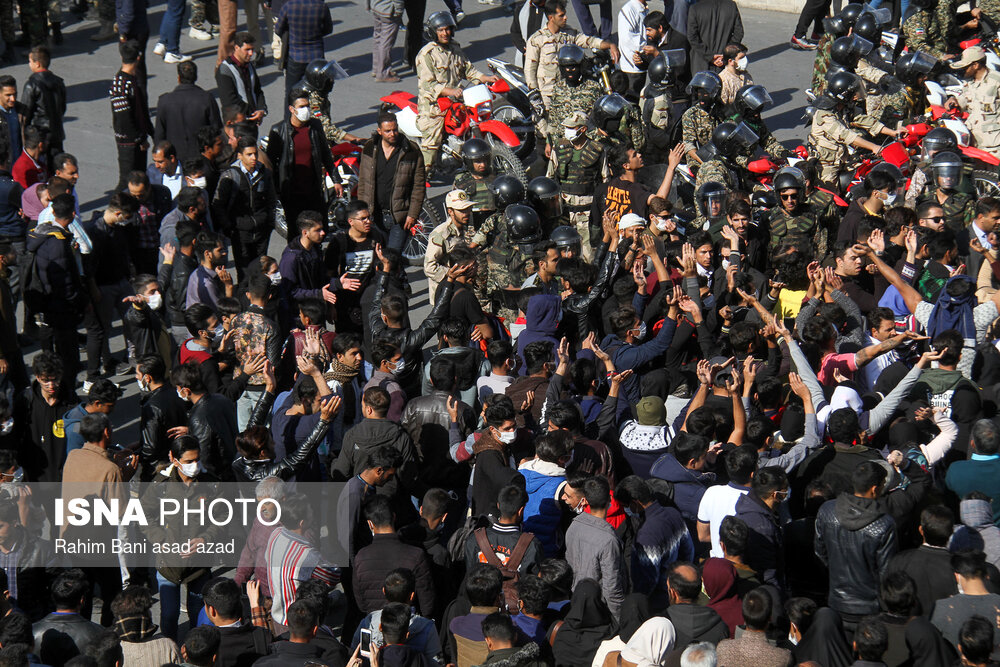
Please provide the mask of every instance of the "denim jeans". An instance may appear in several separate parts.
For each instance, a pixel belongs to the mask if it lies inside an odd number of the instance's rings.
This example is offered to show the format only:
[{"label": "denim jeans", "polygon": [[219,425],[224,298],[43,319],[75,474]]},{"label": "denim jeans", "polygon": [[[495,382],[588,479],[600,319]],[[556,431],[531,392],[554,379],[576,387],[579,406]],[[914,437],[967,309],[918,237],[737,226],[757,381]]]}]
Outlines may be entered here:
[{"label": "denim jeans", "polygon": [[[160,630],[163,635],[176,641],[180,610],[180,585],[169,581],[157,571],[156,577],[160,602]],[[187,613],[190,627],[194,627],[203,604],[203,599],[201,593],[202,587],[210,580],[207,572],[199,578],[186,584],[187,592]]]},{"label": "denim jeans", "polygon": [[167,53],[180,54],[180,49],[179,42],[184,13],[186,8],[186,0],[168,0],[166,10],[163,16],[160,27],[160,42],[165,45]]}]

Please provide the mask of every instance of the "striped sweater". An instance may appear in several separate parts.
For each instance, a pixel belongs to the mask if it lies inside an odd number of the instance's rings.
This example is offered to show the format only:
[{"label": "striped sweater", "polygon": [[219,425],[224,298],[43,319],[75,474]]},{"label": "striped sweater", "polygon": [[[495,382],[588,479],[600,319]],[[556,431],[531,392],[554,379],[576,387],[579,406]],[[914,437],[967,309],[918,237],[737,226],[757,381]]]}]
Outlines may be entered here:
[{"label": "striped sweater", "polygon": [[331,586],[340,582],[340,569],[328,563],[317,549],[306,539],[286,528],[272,532],[265,551],[267,568],[268,586],[272,595],[272,617],[275,622],[284,625],[287,609],[294,602],[299,584],[311,579],[318,579]]}]

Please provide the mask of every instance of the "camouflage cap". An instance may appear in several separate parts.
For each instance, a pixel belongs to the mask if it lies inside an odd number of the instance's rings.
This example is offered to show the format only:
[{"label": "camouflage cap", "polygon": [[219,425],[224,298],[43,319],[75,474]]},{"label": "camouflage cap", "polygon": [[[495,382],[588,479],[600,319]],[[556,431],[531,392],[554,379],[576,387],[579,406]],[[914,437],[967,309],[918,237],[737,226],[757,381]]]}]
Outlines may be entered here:
[{"label": "camouflage cap", "polygon": [[588,117],[583,111],[576,111],[567,116],[562,122],[562,126],[569,128],[574,128],[588,125]]}]

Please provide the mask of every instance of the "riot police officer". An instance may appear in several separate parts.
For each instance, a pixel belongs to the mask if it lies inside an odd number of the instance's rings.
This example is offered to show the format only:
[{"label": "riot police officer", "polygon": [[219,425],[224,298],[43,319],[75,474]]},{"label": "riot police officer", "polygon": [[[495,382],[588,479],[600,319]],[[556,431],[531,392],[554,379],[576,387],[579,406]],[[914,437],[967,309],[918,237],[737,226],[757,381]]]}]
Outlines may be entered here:
[{"label": "riot police officer", "polygon": [[788,236],[800,236],[810,238],[817,249],[817,258],[825,255],[829,240],[827,231],[818,224],[818,215],[806,201],[806,179],[802,171],[794,167],[784,167],[775,174],[773,185],[779,200],[779,206],[773,209],[769,217],[768,225],[770,232],[770,248],[775,248]]},{"label": "riot police officer", "polygon": [[[733,120],[743,123],[759,137],[757,144],[774,160],[784,160],[792,153],[777,141],[766,125],[761,115],[764,108],[773,104],[772,98],[764,86],[757,84],[751,84],[742,87],[738,90],[734,102],[736,115]],[[753,158],[753,146],[750,153],[743,156],[746,158]]]},{"label": "riot police officer", "polygon": [[335,61],[327,62],[321,59],[315,59],[308,64],[304,78],[304,88],[310,93],[308,97],[311,114],[321,121],[326,138],[331,145],[343,142],[352,142],[359,143],[364,140],[358,136],[341,129],[331,120],[331,104],[329,98],[335,82],[334,70],[336,65]]},{"label": "riot police officer", "polygon": [[583,250],[583,239],[575,227],[566,225],[555,228],[549,238],[555,243],[562,258],[580,257]]},{"label": "riot police officer", "polygon": [[679,88],[678,75],[683,69],[686,62],[686,53],[681,48],[662,52],[650,61],[647,73],[649,81],[643,92],[640,102],[642,118],[647,130],[647,153],[651,153],[651,162],[664,162],[668,151],[679,141],[680,119],[690,104],[684,90]]},{"label": "riot police officer", "polygon": [[695,185],[697,191],[707,182],[721,183],[731,190],[739,189],[742,184],[740,169],[736,162],[737,157],[750,151],[760,138],[746,124],[727,121],[718,125],[713,131],[710,143],[699,151],[704,161],[698,171]]},{"label": "riot police officer", "polygon": [[975,207],[976,197],[963,187],[963,162],[958,154],[948,151],[943,151],[935,154],[931,162],[931,169],[934,179],[928,186],[926,193],[920,199],[919,203],[930,200],[938,203],[943,208],[946,227],[956,234],[971,224],[975,216]]},{"label": "riot police officer", "polygon": [[562,208],[562,202],[560,185],[554,180],[540,175],[529,182],[526,191],[527,203],[537,212],[541,227],[546,235],[556,227],[565,223]]},{"label": "riot police officer", "polygon": [[681,119],[683,140],[687,154],[689,165],[696,165],[702,162],[697,153],[698,149],[710,142],[713,130],[720,120],[718,108],[722,86],[721,80],[717,74],[705,71],[696,73],[688,87],[688,91],[693,105],[684,112]]},{"label": "riot police officer", "polygon": [[501,249],[499,243],[495,243],[488,253],[487,291],[497,306],[497,315],[512,323],[517,315],[516,311],[504,297],[503,291],[518,289],[531,272],[531,262],[534,246],[542,237],[542,230],[538,214],[532,207],[521,203],[515,203],[506,207],[503,214],[502,230],[497,237],[504,236],[509,241]]},{"label": "riot police officer", "polygon": [[547,156],[551,151],[562,132],[562,123],[572,113],[577,111],[588,112],[605,92],[596,80],[587,77],[584,67],[585,54],[582,48],[575,44],[566,44],[559,48],[557,61],[561,77],[555,83],[548,103],[546,116]]},{"label": "riot police officer", "polygon": [[626,139],[621,132],[621,126],[625,113],[625,109],[628,103],[620,94],[612,93],[601,97],[594,106],[590,115],[590,124],[593,128],[589,134],[592,138],[598,141],[607,152],[611,152],[626,143]]},{"label": "riot police officer", "polygon": [[702,184],[695,192],[695,199],[699,214],[691,223],[688,228],[692,230],[702,230],[707,231],[715,227],[721,230],[725,223],[725,200],[728,192],[724,184],[714,181],[709,181]]},{"label": "riot police officer", "polygon": [[463,163],[463,169],[456,175],[453,188],[464,190],[474,202],[471,228],[478,230],[484,222],[495,210],[495,206],[490,186],[493,179],[492,148],[487,141],[477,138],[473,138],[466,141],[462,146],[460,153]]},{"label": "riot police officer", "polygon": [[912,172],[912,176],[905,197],[906,206],[912,208],[916,207],[918,199],[923,196],[928,183],[934,181],[931,172],[931,160],[937,153],[946,151],[955,153],[959,151],[957,138],[952,130],[945,127],[938,127],[933,129],[924,136],[922,143],[922,153]]},{"label": "riot police officer", "polygon": [[591,255],[589,224],[591,208],[595,191],[601,181],[605,158],[605,152],[601,143],[586,133],[586,116],[580,112],[575,112],[563,121],[565,136],[556,143],[549,166],[548,175],[559,184],[562,200],[570,223],[586,241],[583,245],[585,255],[588,259]]}]

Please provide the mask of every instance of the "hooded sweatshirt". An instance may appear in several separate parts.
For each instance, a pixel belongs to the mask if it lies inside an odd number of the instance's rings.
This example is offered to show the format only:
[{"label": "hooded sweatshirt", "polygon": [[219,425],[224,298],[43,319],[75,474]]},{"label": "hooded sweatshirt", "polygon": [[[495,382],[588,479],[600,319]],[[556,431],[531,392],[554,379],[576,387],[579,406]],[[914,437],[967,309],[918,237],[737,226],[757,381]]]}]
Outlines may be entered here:
[{"label": "hooded sweatshirt", "polygon": [[[556,333],[561,317],[561,298],[556,295],[535,295],[529,300],[526,312],[526,326],[517,339],[517,354],[522,360],[525,346],[533,342],[546,341],[553,343],[554,351],[559,347],[559,341],[556,337]],[[520,368],[520,375],[527,375],[526,367],[523,363]]]},{"label": "hooded sweatshirt", "polygon": [[686,603],[672,604],[663,614],[673,623],[676,634],[675,646],[685,646],[694,641],[706,641],[715,644],[729,636],[728,628],[717,612],[709,607]]},{"label": "hooded sweatshirt", "polygon": [[525,489],[528,494],[528,499],[524,511],[522,526],[524,531],[534,533],[541,543],[546,557],[553,557],[559,549],[556,534],[561,517],[560,500],[558,496],[559,487],[565,480],[565,469],[557,464],[537,459],[533,459],[519,466],[519,471],[525,479]]}]

